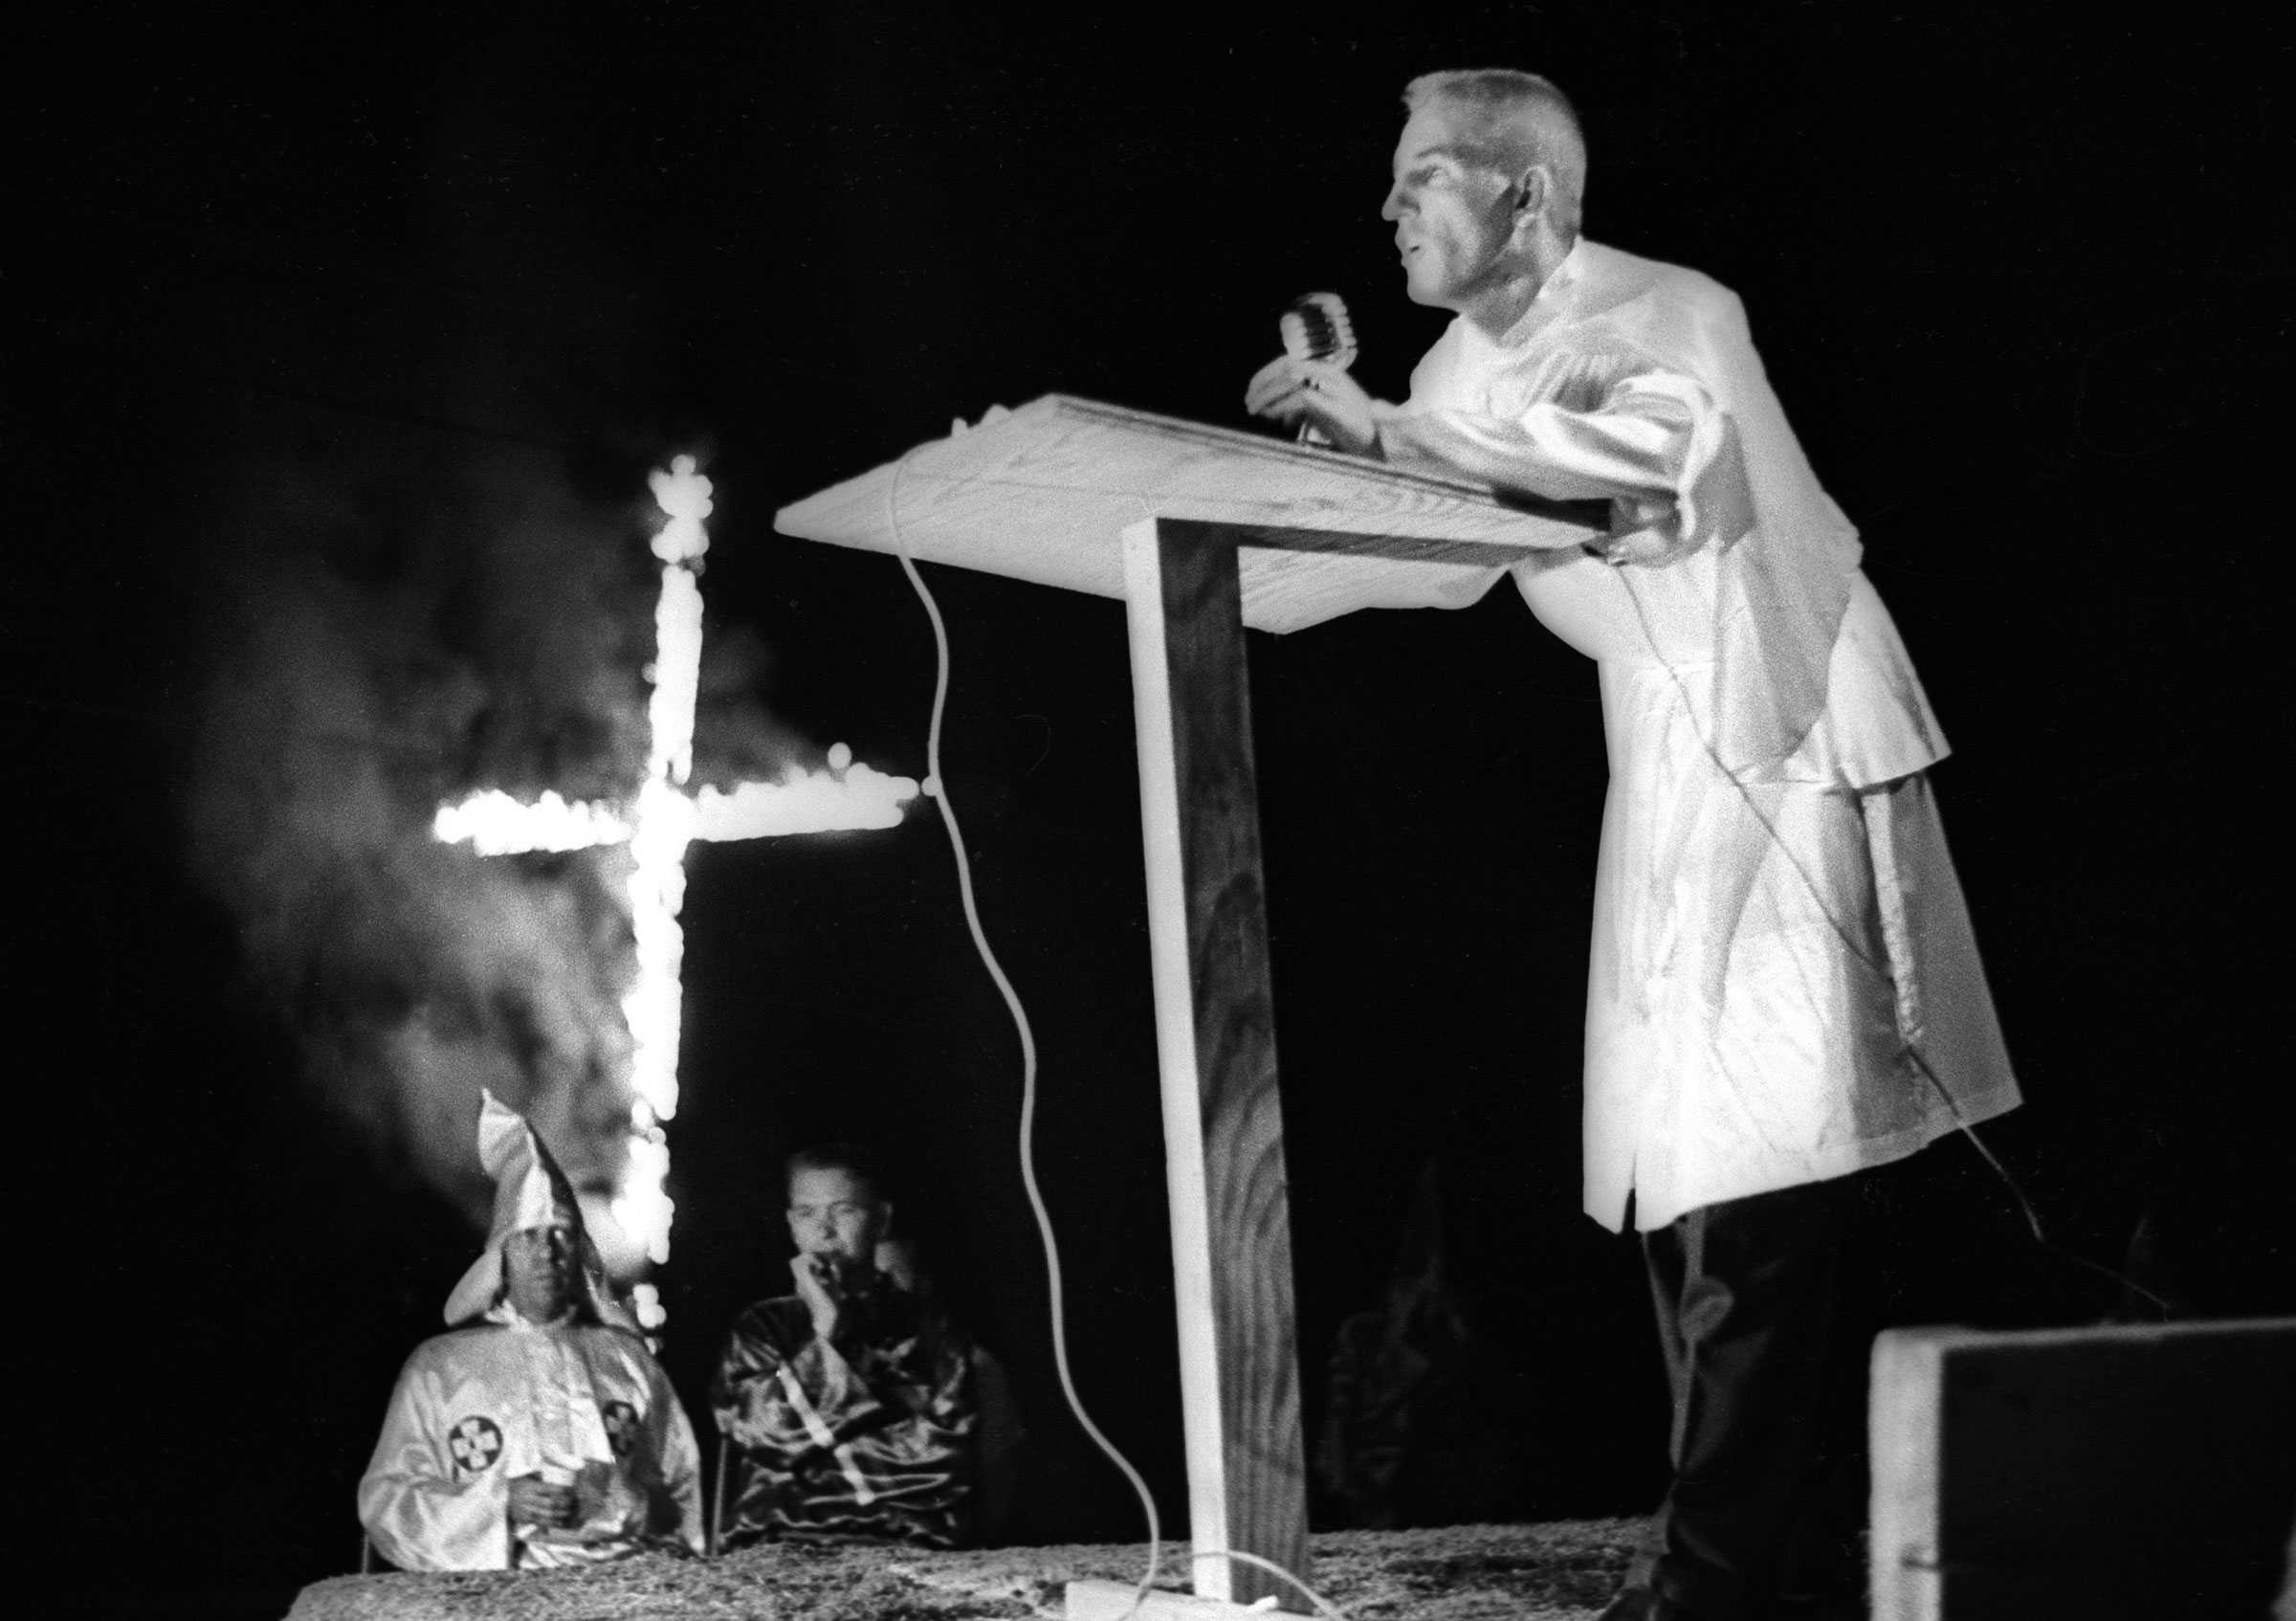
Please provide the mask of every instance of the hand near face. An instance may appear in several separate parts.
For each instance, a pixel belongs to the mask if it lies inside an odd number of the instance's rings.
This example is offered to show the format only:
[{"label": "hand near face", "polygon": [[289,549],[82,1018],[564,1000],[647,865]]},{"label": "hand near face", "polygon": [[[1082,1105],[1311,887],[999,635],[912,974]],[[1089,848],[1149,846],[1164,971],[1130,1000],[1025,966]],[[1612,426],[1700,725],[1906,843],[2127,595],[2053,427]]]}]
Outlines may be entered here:
[{"label": "hand near face", "polygon": [[513,1477],[508,1483],[508,1516],[515,1522],[546,1527],[563,1527],[573,1524],[576,1511],[576,1494],[573,1486],[549,1483],[538,1475]]},{"label": "hand near face", "polygon": [[1292,426],[1304,420],[1316,426],[1338,448],[1358,455],[1370,454],[1376,446],[1376,424],[1372,397],[1343,370],[1328,363],[1285,357],[1270,362],[1250,380],[1244,402],[1248,412]]},{"label": "hand near face", "polygon": [[833,1339],[841,1318],[841,1309],[834,1283],[834,1263],[827,1256],[801,1252],[790,1258],[790,1267],[798,1295],[809,1311],[816,1336],[826,1342]]}]

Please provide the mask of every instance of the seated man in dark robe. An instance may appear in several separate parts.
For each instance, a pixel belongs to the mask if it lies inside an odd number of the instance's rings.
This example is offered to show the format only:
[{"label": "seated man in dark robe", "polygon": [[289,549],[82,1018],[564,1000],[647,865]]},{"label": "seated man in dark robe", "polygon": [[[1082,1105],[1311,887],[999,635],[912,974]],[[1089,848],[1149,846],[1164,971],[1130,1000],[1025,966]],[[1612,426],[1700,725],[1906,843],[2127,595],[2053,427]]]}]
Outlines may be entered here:
[{"label": "seated man in dark robe", "polygon": [[855,1151],[834,1145],[799,1152],[789,1162],[787,1220],[798,1252],[789,1261],[795,1291],[753,1305],[735,1321],[713,1385],[712,1404],[728,1447],[729,1503],[719,1542],[726,1549],[767,1539],[885,1541],[945,1548],[972,1541],[974,1527],[976,1400],[971,1347],[934,1301],[878,1268],[878,1248],[894,1210],[875,1177]]}]

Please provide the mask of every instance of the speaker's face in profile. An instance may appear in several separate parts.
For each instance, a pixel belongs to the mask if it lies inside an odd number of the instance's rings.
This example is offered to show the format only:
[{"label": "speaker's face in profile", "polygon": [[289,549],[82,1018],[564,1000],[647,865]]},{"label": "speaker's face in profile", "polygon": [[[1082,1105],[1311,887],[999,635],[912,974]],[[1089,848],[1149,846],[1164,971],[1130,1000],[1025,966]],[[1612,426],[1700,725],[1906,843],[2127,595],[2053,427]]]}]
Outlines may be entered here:
[{"label": "speaker's face in profile", "polygon": [[1380,215],[1394,223],[1409,298],[1421,304],[1462,311],[1519,268],[1508,183],[1472,155],[1467,120],[1459,110],[1438,98],[1422,105],[1407,121],[1393,156],[1393,181]]},{"label": "speaker's face in profile", "polygon": [[841,1270],[873,1265],[876,1246],[884,1234],[891,1209],[866,1182],[843,1167],[804,1167],[791,1174],[787,1216],[791,1237],[800,1253],[835,1262]]}]

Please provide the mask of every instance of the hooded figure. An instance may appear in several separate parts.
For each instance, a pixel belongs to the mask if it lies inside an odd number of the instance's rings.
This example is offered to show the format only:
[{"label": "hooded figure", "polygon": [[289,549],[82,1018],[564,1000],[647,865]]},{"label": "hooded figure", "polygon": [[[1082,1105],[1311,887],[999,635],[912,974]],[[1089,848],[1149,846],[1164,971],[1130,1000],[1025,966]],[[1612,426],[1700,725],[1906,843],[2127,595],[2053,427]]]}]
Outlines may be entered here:
[{"label": "hooded figure", "polygon": [[635,1332],[639,1326],[611,1292],[601,1257],[586,1232],[571,1184],[523,1117],[500,1103],[490,1091],[483,1090],[477,1140],[480,1164],[497,1184],[487,1244],[450,1294],[443,1314],[448,1326],[459,1326],[492,1310],[504,1296],[503,1246],[514,1232],[563,1226],[570,1227],[578,1237],[574,1288],[579,1309],[596,1322]]},{"label": "hooded figure", "polygon": [[419,1345],[401,1373],[378,1445],[359,1489],[360,1517],[378,1551],[405,1570],[448,1570],[562,1566],[614,1559],[653,1548],[701,1547],[697,1449],[689,1421],[664,1375],[609,1290],[568,1182],[523,1118],[485,1093],[477,1140],[480,1162],[497,1183],[487,1246],[450,1295],[443,1316],[454,1330]]}]

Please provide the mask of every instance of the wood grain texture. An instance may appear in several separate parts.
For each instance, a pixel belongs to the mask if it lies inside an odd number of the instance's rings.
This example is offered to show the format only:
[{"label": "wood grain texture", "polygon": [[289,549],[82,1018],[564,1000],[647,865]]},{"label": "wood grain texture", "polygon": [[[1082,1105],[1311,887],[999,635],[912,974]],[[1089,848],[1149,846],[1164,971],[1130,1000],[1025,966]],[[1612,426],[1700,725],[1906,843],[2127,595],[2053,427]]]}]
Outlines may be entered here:
[{"label": "wood grain texture", "polygon": [[[1191,1534],[1200,1551],[1226,1547],[1271,1560],[1306,1578],[1306,1497],[1286,1178],[1235,535],[1156,523],[1135,525],[1124,539],[1135,593],[1131,610],[1150,908],[1189,1466]],[[1206,1562],[1196,1570],[1198,1592],[1244,1603],[1269,1593],[1295,1605],[1296,1589],[1253,1566]]]},{"label": "wood grain texture", "polygon": [[1604,523],[1601,503],[1505,503],[1479,488],[1269,437],[1049,394],[1013,412],[911,451],[902,458],[783,508],[775,520],[781,533],[823,543],[893,553],[904,543],[914,557],[1112,598],[1124,595],[1119,532],[1147,517],[1216,522],[1303,538],[1257,543],[1241,560],[1245,623],[1259,630],[1290,632],[1365,607],[1457,607],[1477,599],[1503,568],[1533,549],[1577,545]]},{"label": "wood grain texture", "polygon": [[[1181,534],[1159,522],[1167,663],[1175,709],[1175,769],[1179,791],[1207,1206],[1231,1545],[1269,1558],[1307,1578],[1306,1500],[1288,1196],[1238,556],[1238,537],[1218,532]],[[1230,1575],[1230,1596],[1246,1603],[1268,1592],[1296,1604],[1296,1593],[1267,1573],[1247,1567]]]}]

